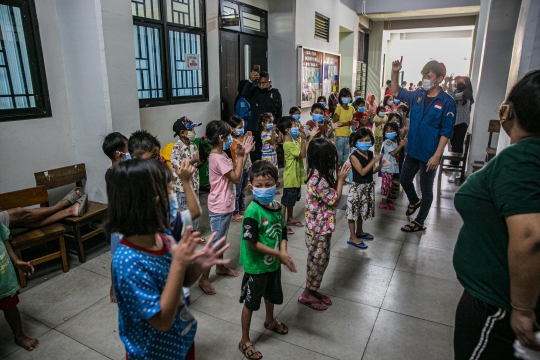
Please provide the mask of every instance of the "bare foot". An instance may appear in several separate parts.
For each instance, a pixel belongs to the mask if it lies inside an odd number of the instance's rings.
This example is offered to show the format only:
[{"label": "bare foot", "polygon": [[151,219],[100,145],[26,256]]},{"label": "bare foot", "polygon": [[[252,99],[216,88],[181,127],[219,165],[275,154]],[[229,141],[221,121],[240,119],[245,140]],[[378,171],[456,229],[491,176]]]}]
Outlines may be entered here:
[{"label": "bare foot", "polygon": [[238,272],[232,269],[225,267],[219,268],[219,270],[216,266],[216,274],[219,275],[224,275],[236,277],[238,276]]},{"label": "bare foot", "polygon": [[331,305],[332,303],[331,299],[327,296],[317,291],[312,291],[313,295],[318,299],[322,301],[323,303],[327,305]]},{"label": "bare foot", "polygon": [[70,216],[74,217],[78,217],[80,215],[78,215],[80,204],[76,202],[67,210],[69,210]]},{"label": "bare foot", "polygon": [[326,305],[320,302],[319,303],[320,299],[309,292],[304,291],[301,296],[307,302],[312,304],[309,306],[317,310],[321,310],[327,307],[326,306]]},{"label": "bare foot", "polygon": [[211,284],[209,280],[199,280],[198,283],[203,292],[208,295],[212,295],[216,294],[216,292],[214,288]]},{"label": "bare foot", "polygon": [[17,337],[15,337],[15,343],[23,348],[28,351],[32,351],[33,350],[39,346],[39,340],[30,338],[23,334],[21,336]]},{"label": "bare foot", "polygon": [[110,291],[110,299],[111,303],[116,303],[116,300],[114,292],[112,285],[111,284]]}]

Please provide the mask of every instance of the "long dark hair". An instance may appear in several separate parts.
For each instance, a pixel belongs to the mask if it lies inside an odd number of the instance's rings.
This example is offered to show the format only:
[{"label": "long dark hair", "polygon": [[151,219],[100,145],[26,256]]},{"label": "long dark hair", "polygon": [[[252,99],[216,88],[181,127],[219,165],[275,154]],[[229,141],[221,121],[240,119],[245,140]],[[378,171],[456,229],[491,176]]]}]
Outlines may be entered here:
[{"label": "long dark hair", "polygon": [[230,125],[226,122],[221,120],[212,120],[206,127],[206,132],[202,139],[199,151],[200,151],[200,159],[202,164],[206,162],[213,147],[219,144],[219,136],[228,137],[231,133],[231,129]]},{"label": "long dark hair", "polygon": [[168,216],[169,210],[167,185],[172,179],[172,174],[166,165],[154,159],[135,158],[118,164],[114,167],[107,185],[107,193],[109,202],[106,229],[108,233],[119,232],[125,236],[154,234],[169,229]]},{"label": "long dark hair", "polygon": [[[321,137],[312,140],[309,145],[307,152],[308,176],[307,175],[308,182],[316,169],[322,178],[324,178],[328,183],[330,187],[334,187],[336,183],[336,167],[338,160],[338,154],[335,145],[326,139]],[[316,185],[321,180],[319,179]]]}]

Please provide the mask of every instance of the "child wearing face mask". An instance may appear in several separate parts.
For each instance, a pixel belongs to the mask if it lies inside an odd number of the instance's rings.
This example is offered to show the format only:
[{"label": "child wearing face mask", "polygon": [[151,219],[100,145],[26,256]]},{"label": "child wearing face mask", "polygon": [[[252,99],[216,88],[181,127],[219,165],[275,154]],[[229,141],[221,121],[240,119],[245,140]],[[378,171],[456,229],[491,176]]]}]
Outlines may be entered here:
[{"label": "child wearing face mask", "polygon": [[[232,130],[229,124],[220,120],[213,120],[207,125],[201,148],[201,160],[209,162],[209,168],[210,192],[208,196],[208,209],[210,220],[210,226],[212,233],[217,232],[216,240],[226,237],[236,202],[236,185],[240,183],[247,158],[254,145],[252,136],[245,136],[244,143],[238,143],[235,149],[236,166],[225,153],[231,146],[233,142],[231,134]],[[215,290],[209,280],[210,269],[206,269],[199,280],[199,285],[206,294],[215,294]],[[216,268],[216,275],[238,276],[238,272],[219,264]]]},{"label": "child wearing face mask", "polygon": [[306,149],[307,149],[305,132],[300,130],[292,117],[286,116],[280,119],[278,125],[279,130],[284,136],[284,140],[283,147],[285,159],[285,169],[283,174],[284,188],[281,202],[284,208],[284,213],[288,234],[295,234],[290,226],[304,227],[304,224],[294,218],[293,209],[296,203],[301,197],[301,186],[305,183],[306,175],[303,160],[306,156]]},{"label": "child wearing face mask", "polygon": [[323,137],[328,139],[332,136],[334,128],[328,125],[327,119],[329,119],[325,116],[324,107],[320,103],[316,103],[312,105],[310,114],[312,117],[312,119],[306,122],[306,130],[310,133],[315,132],[314,128],[315,129],[319,129],[318,133],[314,134],[313,138]]},{"label": "child wearing face mask", "polygon": [[319,96],[317,99],[317,103],[321,104],[323,106],[324,110],[324,115],[326,118],[330,118],[331,116],[330,110],[327,107],[327,101],[325,96]]},{"label": "child wearing face mask", "polygon": [[352,95],[350,89],[344,88],[340,90],[338,98],[339,104],[336,109],[333,118],[333,123],[340,126],[335,129],[335,143],[338,153],[338,166],[342,166],[346,160],[347,162],[349,151],[349,137],[351,133],[351,129],[350,128],[355,110],[352,105]]},{"label": "child wearing face mask", "polygon": [[392,95],[386,95],[380,105],[384,106],[385,110],[386,115],[387,114],[391,112],[395,111],[396,107],[397,107],[397,103],[394,103],[394,99]]},{"label": "child wearing face mask", "polygon": [[383,131],[384,133],[385,139],[383,143],[384,151],[384,159],[387,163],[387,165],[382,167],[381,198],[381,202],[378,209],[394,211],[395,209],[395,203],[388,199],[393,186],[393,178],[395,174],[399,174],[399,164],[398,157],[401,151],[407,143],[407,138],[400,139],[399,134],[398,127],[396,122],[388,122],[384,127]]},{"label": "child wearing face mask", "polygon": [[269,161],[273,163],[276,167],[278,166],[276,148],[277,135],[275,130],[276,126],[274,123],[274,116],[270,113],[263,113],[259,120],[258,127],[261,132],[261,140],[262,144],[261,155],[261,160]]},{"label": "child wearing face mask", "polygon": [[367,128],[361,128],[354,133],[353,142],[356,148],[350,157],[353,173],[353,181],[350,187],[347,202],[347,207],[346,211],[350,233],[350,237],[347,243],[359,249],[365,249],[368,247],[363,240],[373,240],[374,236],[363,231],[363,221],[371,219],[374,217],[375,198],[373,174],[378,172],[383,165],[387,165],[387,162],[377,166],[381,157],[380,153],[373,153],[370,149],[374,141],[374,137],[371,131]]},{"label": "child wearing face mask", "polygon": [[385,111],[386,111],[384,106],[381,105],[377,107],[377,115],[373,118],[374,126],[373,125],[374,132],[373,130],[375,141],[375,154],[379,154],[381,151],[383,139],[383,126],[387,123],[388,119]]},{"label": "child wearing face mask", "polygon": [[[238,222],[242,221],[246,209],[245,200],[245,193],[249,180],[249,172],[252,164],[249,156],[248,155],[246,161],[242,175],[242,179],[236,186],[236,194],[235,209],[232,216],[232,220]],[[233,164],[236,165],[236,155],[235,151],[238,144],[242,144],[245,140],[245,135],[250,136],[251,132],[244,133],[244,122],[242,118],[233,115],[228,121],[228,122],[232,129],[232,133],[233,141],[230,149],[232,157]]]}]

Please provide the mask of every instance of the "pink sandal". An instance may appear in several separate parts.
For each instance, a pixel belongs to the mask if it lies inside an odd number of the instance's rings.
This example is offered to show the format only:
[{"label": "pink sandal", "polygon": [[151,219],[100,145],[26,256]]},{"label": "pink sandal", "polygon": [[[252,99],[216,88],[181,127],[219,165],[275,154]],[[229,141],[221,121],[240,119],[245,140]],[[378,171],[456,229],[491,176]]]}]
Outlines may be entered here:
[{"label": "pink sandal", "polygon": [[385,205],[381,203],[379,206],[379,209],[383,210],[394,211],[396,210],[395,207],[394,207],[390,204]]}]

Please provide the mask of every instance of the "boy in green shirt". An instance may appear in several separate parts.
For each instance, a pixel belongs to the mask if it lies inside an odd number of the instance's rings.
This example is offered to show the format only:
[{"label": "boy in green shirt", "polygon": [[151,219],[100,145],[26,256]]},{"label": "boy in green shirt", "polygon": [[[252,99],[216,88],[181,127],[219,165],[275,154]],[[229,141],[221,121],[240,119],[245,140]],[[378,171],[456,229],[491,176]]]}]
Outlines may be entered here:
[{"label": "boy in green shirt", "polygon": [[253,193],[255,200],[250,203],[244,215],[240,257],[240,263],[243,264],[245,273],[242,282],[240,302],[244,304],[241,317],[242,329],[242,338],[239,344],[239,349],[247,359],[261,359],[262,355],[253,345],[250,341],[249,334],[250,325],[253,312],[259,310],[262,296],[265,300],[266,318],[264,325],[267,329],[285,336],[288,332],[288,328],[274,317],[274,304],[283,304],[283,297],[280,264],[283,263],[291,272],[296,272],[296,265],[287,251],[287,232],[280,204],[273,200],[278,185],[278,168],[271,162],[259,160],[253,163],[250,174],[251,182],[248,186]]},{"label": "boy in green shirt", "polygon": [[32,274],[35,271],[32,265],[19,259],[13,250],[8,240],[10,231],[4,224],[0,223],[0,308],[3,312],[6,320],[14,335],[14,340],[16,344],[29,351],[37,348],[39,344],[39,340],[30,338],[23,333],[21,316],[17,306],[19,301],[18,292],[19,287],[15,271],[14,266],[23,271],[28,275]]}]

